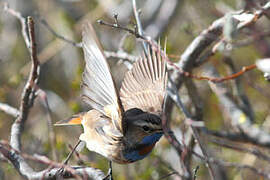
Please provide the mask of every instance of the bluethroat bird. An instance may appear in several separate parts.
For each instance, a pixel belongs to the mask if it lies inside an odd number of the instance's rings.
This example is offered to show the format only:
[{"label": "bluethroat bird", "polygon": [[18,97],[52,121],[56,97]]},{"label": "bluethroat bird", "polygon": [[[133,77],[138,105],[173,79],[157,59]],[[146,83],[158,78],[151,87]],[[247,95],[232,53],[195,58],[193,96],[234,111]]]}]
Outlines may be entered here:
[{"label": "bluethroat bird", "polygon": [[163,134],[161,122],[161,116],[163,109],[163,104],[166,91],[167,81],[167,71],[166,62],[159,48],[149,48],[147,55],[143,55],[139,60],[134,63],[132,69],[126,73],[119,93],[117,90],[102,48],[91,24],[89,23],[84,26],[82,34],[82,44],[85,62],[85,67],[82,78],[82,99],[94,109],[74,116],[66,121],[57,123],[59,125],[63,125],[82,124],[84,131],[80,136],[80,140],[85,142],[88,149],[100,154],[110,160],[120,164],[131,163],[143,159],[150,153],[157,142]]}]

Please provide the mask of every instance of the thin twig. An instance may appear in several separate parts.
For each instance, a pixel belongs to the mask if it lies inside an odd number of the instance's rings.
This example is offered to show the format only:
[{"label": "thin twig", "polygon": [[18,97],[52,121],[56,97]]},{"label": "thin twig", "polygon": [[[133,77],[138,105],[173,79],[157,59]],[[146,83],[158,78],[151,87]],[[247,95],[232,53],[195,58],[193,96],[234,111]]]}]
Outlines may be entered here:
[{"label": "thin twig", "polygon": [[[65,42],[74,46],[75,47],[81,48],[82,47],[81,42],[76,42],[69,39],[57,33],[48,23],[45,19],[39,16],[38,20],[39,20],[41,24],[45,26],[48,30],[48,31],[52,33],[53,36],[55,36],[55,38],[59,39]],[[135,56],[127,53],[123,51],[114,52],[112,51],[105,51],[105,56],[108,58],[115,58],[127,60],[131,62],[132,63],[136,61],[139,58]],[[123,40],[121,40],[121,45],[123,44]],[[102,23],[104,21],[102,21],[98,23]],[[132,31],[131,28],[130,31]],[[126,36],[127,35],[123,36],[126,37]],[[126,28],[125,30],[127,30]]]},{"label": "thin twig", "polygon": [[[136,30],[137,30],[139,35],[142,36],[144,36],[144,33],[143,32],[141,20],[140,20],[138,11],[137,9],[136,0],[132,0],[133,10],[136,21],[137,27],[136,25]],[[147,54],[147,45],[145,41],[142,41],[142,43],[145,54]]]},{"label": "thin twig", "polygon": [[[234,82],[233,84],[236,90],[237,96],[239,100],[239,105],[247,115],[250,119],[252,121],[254,121],[254,112],[250,102],[247,95],[246,96],[245,90],[243,86],[242,80],[239,76],[239,78],[235,78]],[[231,57],[225,56],[223,60],[224,63],[229,67],[232,74],[235,74],[236,70],[236,68],[234,64],[234,62]]]},{"label": "thin twig", "polygon": [[260,149],[254,148],[246,148],[238,144],[239,145],[235,144],[234,144],[230,142],[225,142],[227,141],[221,140],[211,139],[210,141],[220,146],[221,146],[232,149],[238,151],[251,154],[263,160],[270,162],[270,157],[259,150]]},{"label": "thin twig", "polygon": [[210,159],[209,161],[216,164],[221,165],[225,167],[231,167],[239,169],[237,170],[242,170],[246,169],[253,172],[258,175],[268,179],[270,179],[270,175],[269,172],[265,171],[263,171],[263,170],[256,167],[251,166],[243,164],[236,163],[232,162],[227,162],[222,160],[216,159]]},{"label": "thin twig", "polygon": [[80,139],[75,146],[74,146],[72,150],[68,155],[66,159],[64,160],[63,164],[68,164],[68,162],[73,154],[76,150],[79,145],[82,141]]},{"label": "thin twig", "polygon": [[227,140],[230,140],[235,142],[250,143],[258,146],[265,147],[269,148],[270,146],[270,141],[260,140],[258,142],[256,138],[252,138],[248,136],[247,136],[242,132],[231,132],[220,130],[216,131],[214,130],[210,130],[205,127],[201,128],[201,130],[202,132],[209,136],[214,136],[219,138],[223,138]]},{"label": "thin twig", "polygon": [[52,114],[51,110],[49,106],[48,100],[46,92],[39,88],[37,92],[38,95],[42,102],[44,106],[45,112],[46,110],[46,115],[48,127],[48,137],[52,151],[52,159],[56,161],[58,160],[55,145],[56,147],[56,139],[55,134],[53,129]]},{"label": "thin twig", "polygon": [[170,172],[170,173],[175,172],[176,175],[180,177],[183,177],[184,178],[180,173],[175,170],[172,166],[164,161],[162,157],[157,157],[160,164],[164,165],[164,167],[168,169]]},{"label": "thin twig", "polygon": [[[201,54],[202,52],[214,42],[219,39],[221,34],[222,34],[224,25],[226,21],[226,17],[225,16],[213,22],[208,28],[201,32],[201,34],[195,38],[192,42],[186,49],[183,54],[182,54],[178,64],[177,65],[180,69],[187,72],[191,72],[191,70],[195,67],[194,65]],[[237,14],[231,15],[236,19],[241,19],[241,23],[238,24],[237,30],[239,30],[251,24],[256,22],[264,13],[264,11],[266,11],[270,9],[270,2],[266,3],[261,9],[257,11],[253,14],[253,18],[246,18],[251,14],[247,13]],[[181,75],[186,75],[182,73],[178,75],[178,70],[177,70],[173,73],[172,77],[176,84],[178,89],[182,84],[184,77]],[[220,80],[213,80],[216,81],[225,81],[222,79]],[[248,66],[247,68],[244,68],[249,70]],[[208,80],[208,77],[204,79]],[[224,79],[228,79],[230,78],[226,78]]]},{"label": "thin twig", "polygon": [[42,25],[44,25],[48,30],[49,31],[57,38],[62,40],[68,43],[73,45],[73,46],[81,48],[82,46],[82,44],[80,43],[78,43],[68,39],[65,37],[55,32],[53,29],[48,23],[45,19],[39,16],[38,15],[38,19]]},{"label": "thin twig", "polygon": [[16,11],[13,9],[9,8],[9,7],[8,3],[4,3],[4,10],[8,12],[10,14],[15,17],[20,21],[22,28],[21,27],[21,32],[22,34],[27,47],[31,46],[30,45],[30,42],[29,37],[27,33],[27,28],[26,23],[27,23],[26,19],[22,16],[20,12]]},{"label": "thin twig", "polygon": [[158,179],[161,180],[165,179],[173,175],[177,175],[179,173],[175,172],[172,172],[168,174],[163,176],[160,178]]},{"label": "thin twig", "polygon": [[220,159],[217,159],[210,157],[208,159],[195,152],[192,150],[191,150],[194,156],[195,156],[200,159],[204,162],[207,163],[205,162],[213,163],[217,165],[220,165],[225,167],[229,167],[236,168],[240,170],[246,169],[251,171],[255,173],[268,179],[270,179],[270,173],[265,171],[261,169],[255,168],[255,167],[243,164],[236,163],[232,162],[227,162]]},{"label": "thin twig", "polygon": [[[216,83],[220,83],[225,81],[234,79],[242,75],[246,72],[252,70],[256,68],[256,65],[254,64],[247,66],[242,67],[242,70],[238,72],[228,76],[217,78],[205,76],[201,76],[195,75],[188,71],[183,70],[183,68],[180,68],[177,64],[172,62],[164,53],[162,50],[162,53],[169,65],[175,69],[179,74],[185,76],[183,77],[187,77],[199,80],[205,80]],[[145,42],[147,42],[151,44],[153,46],[157,46],[155,42],[148,37],[138,34],[139,33],[135,31],[137,30],[130,29],[126,27],[124,27],[118,24],[113,24],[100,20],[98,20],[98,23],[102,25],[108,26],[114,28],[120,29],[128,32],[136,37],[141,39]],[[214,53],[212,51],[211,54],[207,54],[207,58],[210,56],[214,55]],[[202,62],[197,62],[201,65]]]},{"label": "thin twig", "polygon": [[125,27],[120,25],[121,24],[115,24],[114,22],[114,24],[106,22],[106,21],[101,20],[97,20],[97,23],[101,24],[99,25],[103,25],[113,28],[123,30],[127,32],[128,32],[133,35],[137,38],[147,41],[149,41],[149,39],[144,36],[140,35],[136,30]]},{"label": "thin twig", "polygon": [[197,165],[195,169],[194,168],[193,180],[196,180],[198,171],[199,170],[199,166]]},{"label": "thin twig", "polygon": [[[176,69],[180,74],[186,76],[184,77],[188,77],[199,80],[205,80],[210,81],[215,83],[219,83],[230,80],[235,79],[240,76],[244,74],[246,72],[252,70],[256,68],[256,65],[254,64],[247,66],[242,67],[242,70],[229,76],[222,77],[218,78],[209,77],[205,76],[201,76],[195,75],[187,71],[185,71],[177,65],[171,61],[170,60],[169,58],[165,58],[169,65]],[[150,38],[145,36],[138,31],[122,26],[116,20],[114,24],[112,24],[101,20],[96,21],[101,25],[109,26],[110,27],[123,30],[128,32],[133,35],[137,38],[142,39],[144,44],[143,47],[145,47],[146,42],[151,42]],[[46,21],[45,19],[39,18],[40,22],[57,38],[62,40],[76,47],[81,47],[81,43],[77,43],[64,37],[64,36],[60,35],[54,31],[51,27]],[[114,52],[106,51],[105,53],[106,57],[115,57],[119,59],[125,59],[134,62],[137,58],[125,52]],[[209,58],[209,56],[215,55],[214,54],[211,50],[211,54],[207,54],[204,58],[199,60],[196,64],[197,67],[200,64],[205,61],[206,57]]]},{"label": "thin twig", "polygon": [[[219,39],[223,32],[223,28],[225,23],[225,16],[224,16],[219,19],[215,20],[209,27],[201,32],[189,45],[185,50],[178,62],[177,66],[184,71],[189,72],[191,72],[196,66],[196,62],[203,52],[212,44]],[[185,75],[177,70],[176,70],[171,73],[172,81],[176,84],[177,90],[181,87],[185,79]],[[172,100],[168,98],[166,102],[166,108],[165,110],[168,115],[170,115],[172,111],[172,107],[173,105]],[[244,20],[248,13],[240,13],[242,14],[237,14],[238,18],[240,17]],[[262,9],[265,11],[270,9],[270,3],[268,2]],[[206,57],[213,55],[213,53],[209,52]],[[168,83],[168,87],[172,86],[170,85],[172,84]],[[168,117],[170,121],[170,116],[168,116]],[[261,11],[259,13],[263,14]]]},{"label": "thin twig", "polygon": [[[195,122],[192,118],[191,114],[190,114],[181,101],[181,100],[177,91],[177,89],[175,85],[173,83],[169,77],[169,80],[171,84],[170,88],[168,88],[168,94],[175,102],[179,108],[183,113],[185,117],[186,118],[191,120],[194,122]],[[190,126],[193,132],[194,137],[197,141],[202,151],[202,152],[206,159],[208,159],[208,153],[206,148],[200,137],[199,133],[196,127],[191,124],[190,125]],[[215,179],[214,172],[212,165],[207,162],[207,165],[211,179]]]},{"label": "thin twig", "polygon": [[[270,142],[270,134],[264,129],[253,124],[251,120],[245,113],[238,105],[232,97],[232,96],[229,89],[228,88],[225,84],[216,84],[209,82],[212,90],[217,96],[221,104],[224,108],[222,109],[224,114],[230,118],[231,120],[231,125],[239,131],[241,135],[240,137],[235,138],[234,142],[235,141],[239,138],[243,139],[247,142],[251,142],[251,143],[267,147],[268,146],[269,148]],[[216,69],[212,66],[208,65],[209,66],[205,66],[207,75],[211,76],[212,77],[216,77],[220,76]]]},{"label": "thin twig", "polygon": [[165,112],[163,112],[162,117],[162,126],[164,134],[166,138],[169,142],[174,148],[176,150],[179,157],[179,162],[180,160],[181,167],[183,170],[182,176],[188,179],[191,175],[189,171],[185,165],[181,157],[183,150],[184,147],[182,145],[177,139],[173,132],[171,130],[169,126],[169,124]]},{"label": "thin twig", "polygon": [[255,34],[252,36],[246,39],[237,41],[232,44],[234,48],[235,47],[240,47],[247,46],[266,37],[269,37],[270,35],[270,31],[265,31],[267,32],[263,32],[256,34]]},{"label": "thin twig", "polygon": [[167,59],[167,62],[178,71],[180,71],[178,72],[186,77],[189,77],[198,80],[206,80],[215,83],[221,83],[228,80],[232,80],[237,78],[238,77],[242,75],[246,72],[252,70],[256,68],[256,65],[254,64],[247,66],[243,66],[241,70],[240,71],[228,76],[222,77],[216,78],[218,77],[205,76],[201,76],[195,75],[189,72],[185,71],[184,71],[178,66],[174,63]]}]

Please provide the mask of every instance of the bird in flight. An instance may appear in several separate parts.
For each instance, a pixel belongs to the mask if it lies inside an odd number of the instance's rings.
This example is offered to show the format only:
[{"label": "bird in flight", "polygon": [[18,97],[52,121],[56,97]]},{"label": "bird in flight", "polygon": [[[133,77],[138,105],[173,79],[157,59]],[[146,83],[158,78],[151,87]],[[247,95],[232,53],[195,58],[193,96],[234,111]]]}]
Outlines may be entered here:
[{"label": "bird in flight", "polygon": [[85,66],[82,78],[82,97],[83,101],[90,105],[93,109],[74,116],[67,120],[58,122],[56,125],[74,125],[81,124],[83,127],[83,132],[80,136],[80,140],[86,143],[86,147],[90,150],[100,154],[111,161],[122,164],[131,163],[145,158],[152,150],[157,142],[163,134],[161,122],[161,117],[163,109],[164,98],[166,93],[167,79],[167,70],[165,57],[161,55],[161,50],[152,46],[148,49],[148,53],[139,58],[133,65],[131,69],[126,73],[119,92],[117,90],[102,48],[99,42],[96,34],[91,24],[87,23],[83,26],[82,39],[82,45],[84,54]]}]

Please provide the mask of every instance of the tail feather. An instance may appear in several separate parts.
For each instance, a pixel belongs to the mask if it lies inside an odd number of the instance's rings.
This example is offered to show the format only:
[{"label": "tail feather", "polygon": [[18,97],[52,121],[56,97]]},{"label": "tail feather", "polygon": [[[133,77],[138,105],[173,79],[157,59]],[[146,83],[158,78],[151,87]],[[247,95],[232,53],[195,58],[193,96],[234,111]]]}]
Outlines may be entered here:
[{"label": "tail feather", "polygon": [[74,115],[71,117],[67,119],[59,121],[54,124],[54,126],[59,126],[74,125],[81,125],[82,120],[83,118],[83,114],[84,116],[85,112],[84,112]]}]

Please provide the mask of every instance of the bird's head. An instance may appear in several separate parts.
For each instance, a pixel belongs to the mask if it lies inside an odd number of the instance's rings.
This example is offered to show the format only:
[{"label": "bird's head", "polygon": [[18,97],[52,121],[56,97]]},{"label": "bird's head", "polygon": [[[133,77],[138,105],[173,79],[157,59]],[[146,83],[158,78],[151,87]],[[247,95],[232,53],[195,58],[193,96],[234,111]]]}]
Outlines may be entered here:
[{"label": "bird's head", "polygon": [[126,125],[126,129],[125,136],[128,140],[129,143],[134,144],[150,144],[154,143],[159,140],[163,133],[161,121],[160,117],[156,115],[151,113],[145,112],[137,108],[133,108],[125,112],[124,118],[125,116]]}]

